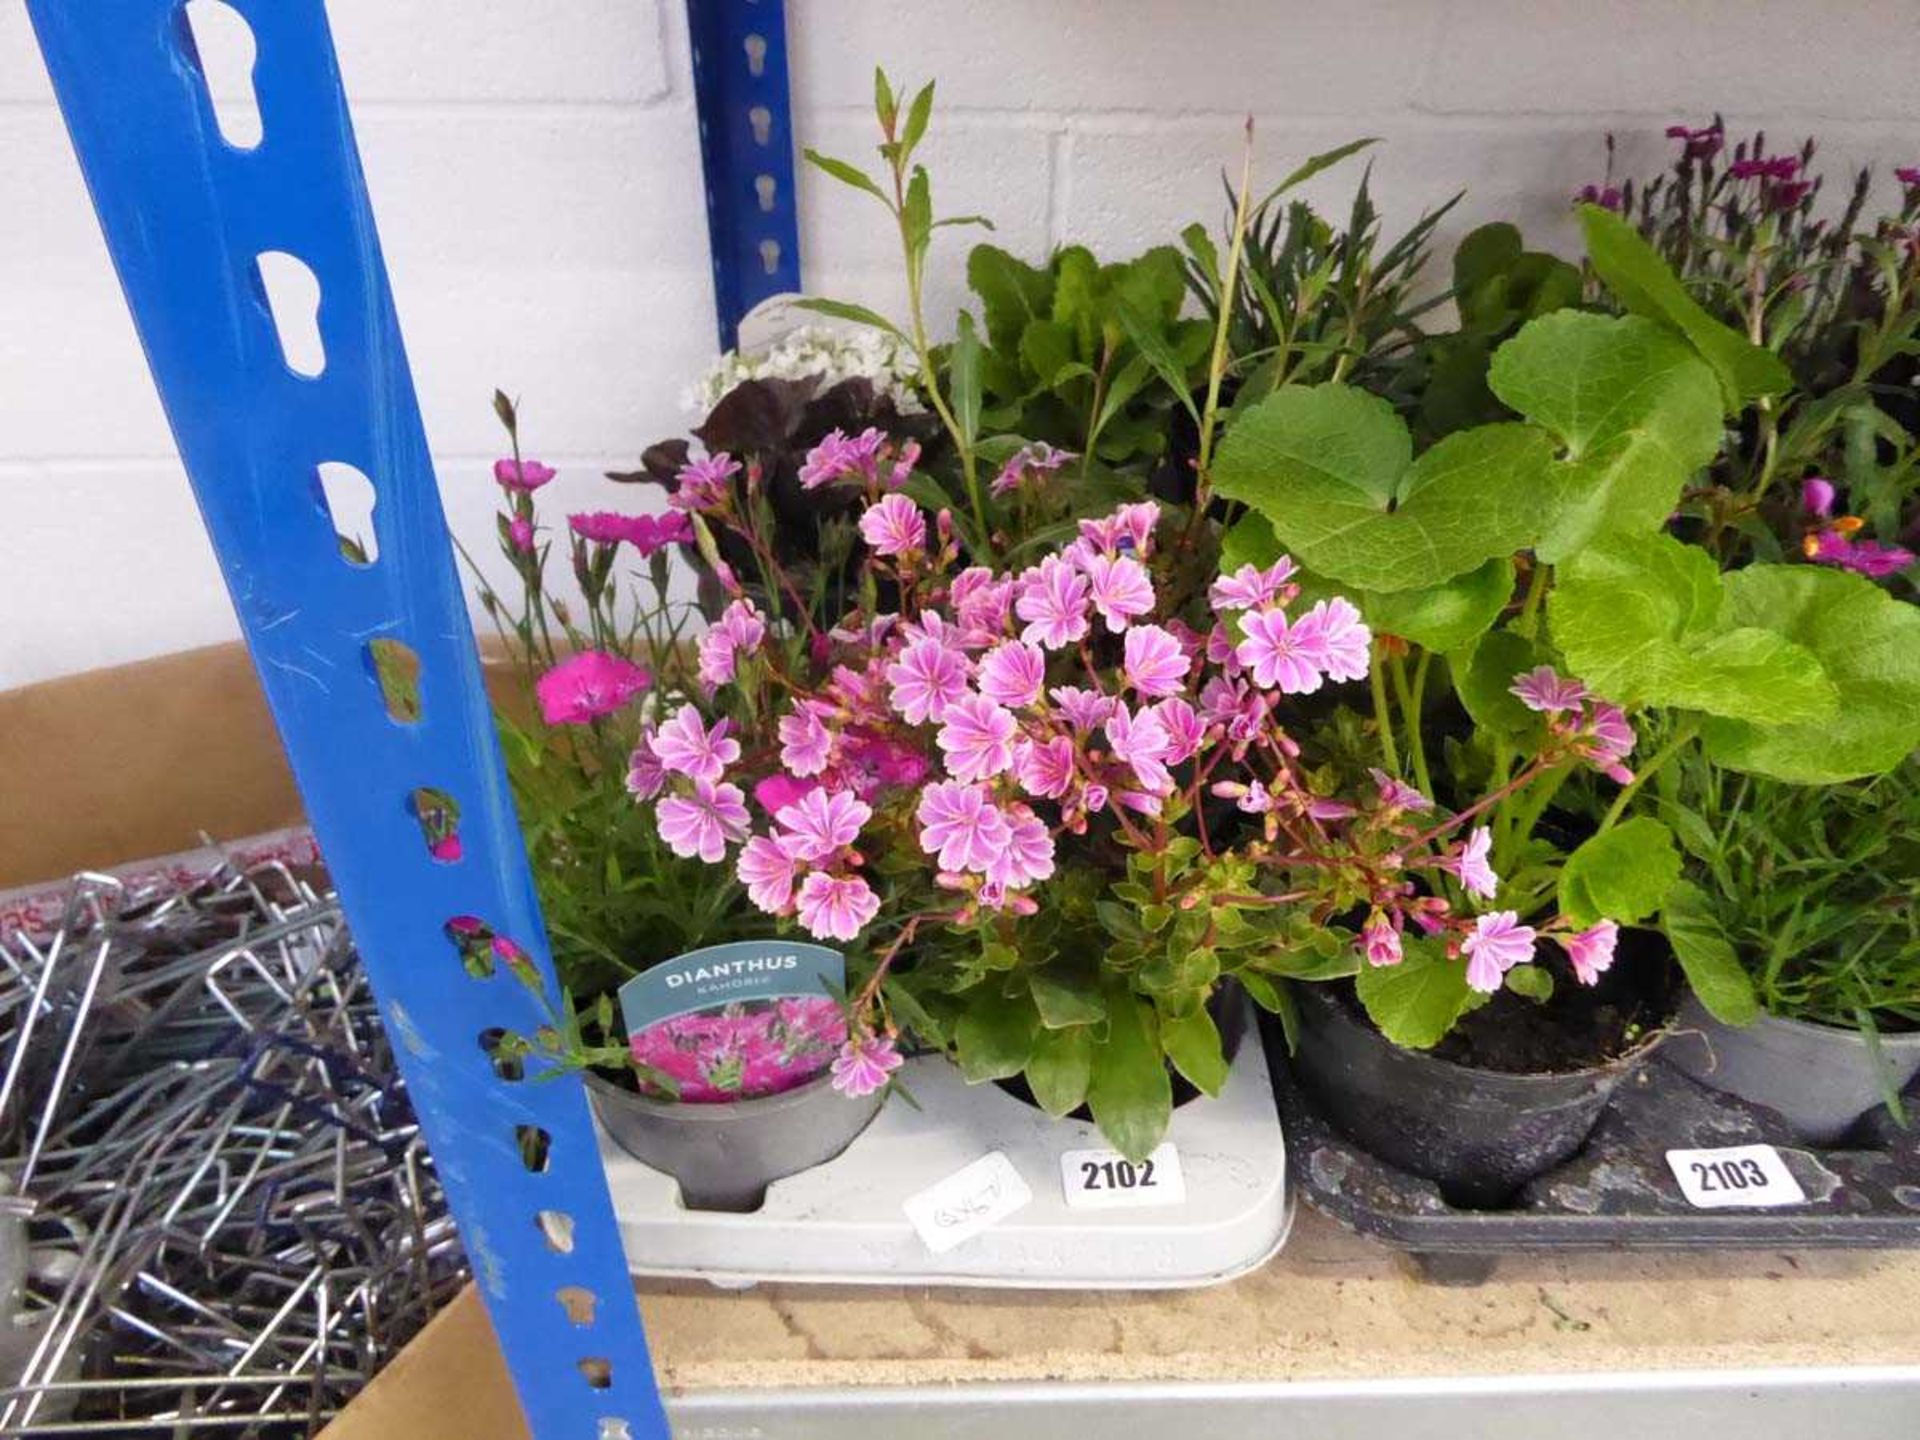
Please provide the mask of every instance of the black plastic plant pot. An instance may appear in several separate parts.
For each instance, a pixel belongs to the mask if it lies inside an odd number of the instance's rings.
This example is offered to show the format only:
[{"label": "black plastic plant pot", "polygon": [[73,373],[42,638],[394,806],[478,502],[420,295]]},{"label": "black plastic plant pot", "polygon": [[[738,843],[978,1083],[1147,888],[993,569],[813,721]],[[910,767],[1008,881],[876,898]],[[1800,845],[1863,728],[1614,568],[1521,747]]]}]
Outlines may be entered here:
[{"label": "black plastic plant pot", "polygon": [[771,1182],[823,1163],[841,1154],[878,1114],[886,1091],[853,1099],[832,1088],[829,1074],[778,1094],[721,1103],[679,1103],[649,1099],[589,1073],[585,1078],[590,1099],[600,1123],[617,1145],[648,1166],[675,1178],[685,1205],[691,1209],[748,1212],[758,1209]]},{"label": "black plastic plant pot", "polygon": [[1450,1204],[1467,1208],[1498,1208],[1529,1180],[1564,1161],[1584,1144],[1617,1086],[1643,1062],[1654,1040],[1607,1064],[1562,1073],[1519,1074],[1472,1068],[1393,1044],[1355,1014],[1327,985],[1294,985],[1300,1033],[1290,1068],[1323,1110],[1350,1138],[1388,1164],[1434,1181]]},{"label": "black plastic plant pot", "polygon": [[1716,1020],[1690,992],[1685,999],[1674,1036],[1664,1054],[1668,1062],[1706,1085],[1776,1111],[1808,1144],[1831,1145],[1846,1136],[1862,1117],[1881,1107],[1887,1096],[1903,1090],[1920,1072],[1920,1033],[1883,1033],[1877,1037],[1878,1065],[1870,1043],[1857,1030],[1764,1014],[1750,1026],[1733,1027]]}]

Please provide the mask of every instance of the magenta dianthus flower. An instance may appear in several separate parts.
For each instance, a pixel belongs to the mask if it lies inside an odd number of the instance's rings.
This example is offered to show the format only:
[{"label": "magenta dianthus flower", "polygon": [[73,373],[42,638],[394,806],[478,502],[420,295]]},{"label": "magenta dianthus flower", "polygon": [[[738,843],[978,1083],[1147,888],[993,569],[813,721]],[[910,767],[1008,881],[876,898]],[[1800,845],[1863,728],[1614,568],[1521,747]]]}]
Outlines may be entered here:
[{"label": "magenta dianthus flower", "polygon": [[515,460],[510,457],[495,461],[493,472],[496,482],[506,490],[529,493],[542,487],[555,478],[557,471],[536,460]]},{"label": "magenta dianthus flower", "polygon": [[618,656],[600,651],[584,651],[560,662],[537,679],[534,692],[547,725],[585,724],[621,709],[639,692],[652,684],[648,671]]}]

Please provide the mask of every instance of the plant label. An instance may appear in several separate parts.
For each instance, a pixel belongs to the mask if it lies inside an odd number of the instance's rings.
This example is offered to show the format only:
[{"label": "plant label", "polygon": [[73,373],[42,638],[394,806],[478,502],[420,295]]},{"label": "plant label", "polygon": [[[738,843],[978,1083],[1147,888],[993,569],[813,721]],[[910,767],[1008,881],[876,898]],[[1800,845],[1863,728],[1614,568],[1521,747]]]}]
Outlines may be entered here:
[{"label": "plant label", "polygon": [[1768,1145],[1748,1145],[1713,1149],[1678,1149],[1666,1151],[1666,1159],[1687,1202],[1696,1208],[1763,1208],[1803,1204],[1807,1200],[1803,1189],[1787,1167],[1778,1150]]},{"label": "plant label", "polygon": [[1065,1202],[1070,1209],[1104,1210],[1184,1205],[1187,1192],[1176,1146],[1167,1140],[1137,1165],[1114,1150],[1097,1148],[1070,1150],[1061,1155],[1061,1177]]},{"label": "plant label", "polygon": [[721,1102],[780,1093],[812,1079],[827,1067],[846,1038],[845,1008],[837,997],[845,986],[845,961],[840,952],[819,945],[765,938],[736,942],[696,950],[649,968],[619,987],[619,1003],[643,1092],[666,1098],[698,1102]]},{"label": "plant label", "polygon": [[1031,1190],[1004,1153],[993,1150],[948,1177],[906,1199],[903,1210],[928,1249],[936,1254],[947,1252],[1024,1208],[1033,1199]]}]

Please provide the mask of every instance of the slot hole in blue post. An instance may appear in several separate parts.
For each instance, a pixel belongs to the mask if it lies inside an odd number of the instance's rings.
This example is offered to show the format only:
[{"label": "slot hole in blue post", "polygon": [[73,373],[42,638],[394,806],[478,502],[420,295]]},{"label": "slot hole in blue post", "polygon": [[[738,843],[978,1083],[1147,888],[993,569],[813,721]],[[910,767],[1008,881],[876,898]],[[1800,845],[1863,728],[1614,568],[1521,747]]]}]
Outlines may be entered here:
[{"label": "slot hole in blue post", "polygon": [[378,544],[373,523],[376,495],[373,484],[363,472],[349,463],[328,461],[315,467],[320,507],[334,530],[341,556],[347,563],[356,567],[370,566],[378,560]]},{"label": "slot hole in blue post", "polygon": [[182,49],[202,78],[222,141],[239,151],[252,151],[263,138],[263,126],[253,74],[258,49],[251,26],[227,0],[188,0],[182,10]]},{"label": "slot hole in blue post", "polygon": [[612,1369],[610,1360],[604,1357],[585,1357],[577,1362],[578,1368],[590,1388],[598,1390],[610,1389],[612,1384]]},{"label": "slot hole in blue post", "polygon": [[532,1173],[544,1173],[549,1166],[551,1147],[551,1133],[539,1126],[522,1124],[515,1127],[516,1143],[524,1168]]},{"label": "slot hole in blue post", "polygon": [[473,915],[458,915],[446,921],[442,929],[459,954],[464,969],[471,978],[482,980],[490,979],[494,973],[494,932],[483,922]]},{"label": "slot hole in blue post", "polygon": [[540,1210],[536,1216],[536,1224],[551,1252],[558,1254],[571,1254],[574,1247],[574,1222],[572,1217],[564,1212],[553,1210]]},{"label": "slot hole in blue post", "polygon": [[324,373],[327,361],[319,326],[321,289],[317,276],[305,262],[284,251],[263,251],[254,258],[255,289],[263,300],[278,336],[283,362],[294,375],[312,380]]},{"label": "slot hole in blue post", "polygon": [[594,1292],[582,1286],[570,1285],[562,1287],[555,1292],[555,1298],[565,1313],[570,1324],[579,1329],[593,1326],[598,1299]]},{"label": "slot hole in blue post", "polygon": [[478,1038],[479,1047],[487,1057],[496,1077],[505,1083],[517,1083],[525,1079],[525,1064],[517,1048],[507,1043],[508,1032],[503,1027],[493,1027],[482,1032]]},{"label": "slot hole in blue post", "polygon": [[450,794],[436,787],[424,786],[415,789],[408,798],[408,808],[419,825],[429,856],[438,863],[451,864],[464,858],[460,832],[460,807]]},{"label": "slot hole in blue post", "polygon": [[376,637],[368,642],[366,649],[369,662],[389,718],[399,724],[411,725],[419,723],[423,714],[420,687],[421,664],[416,652],[402,641],[389,637]]}]

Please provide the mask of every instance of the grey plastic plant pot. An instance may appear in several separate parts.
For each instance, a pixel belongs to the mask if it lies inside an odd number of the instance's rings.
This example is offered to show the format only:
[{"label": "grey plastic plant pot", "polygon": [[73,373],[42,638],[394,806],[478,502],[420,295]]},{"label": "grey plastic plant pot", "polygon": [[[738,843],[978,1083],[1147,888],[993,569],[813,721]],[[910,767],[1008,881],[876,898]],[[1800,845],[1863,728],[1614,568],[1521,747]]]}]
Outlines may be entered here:
[{"label": "grey plastic plant pot", "polygon": [[685,1205],[692,1209],[749,1212],[760,1207],[769,1183],[831,1160],[845,1150],[876,1116],[887,1092],[852,1099],[832,1088],[828,1073],[780,1094],[723,1103],[677,1103],[648,1099],[589,1073],[585,1078],[590,1100],[602,1127],[620,1147],[650,1167],[676,1179]]},{"label": "grey plastic plant pot", "polygon": [[1466,1208],[1495,1208],[1505,1204],[1524,1183],[1561,1163],[1583,1145],[1617,1086],[1642,1063],[1659,1036],[1609,1064],[1571,1072],[1529,1075],[1472,1068],[1396,1045],[1354,1016],[1326,985],[1293,985],[1299,1018],[1299,1042],[1290,1063],[1293,1074],[1323,1111],[1348,1136],[1384,1162],[1437,1183],[1449,1203]]},{"label": "grey plastic plant pot", "polygon": [[1868,1043],[1856,1030],[1768,1015],[1745,1027],[1732,1027],[1714,1018],[1691,992],[1683,1002],[1677,1030],[1662,1055],[1666,1061],[1703,1084],[1777,1111],[1804,1142],[1827,1146],[1841,1139],[1865,1115],[1883,1104],[1887,1093],[1902,1091],[1920,1072],[1920,1033],[1882,1034],[1879,1039],[1881,1066],[1876,1070]]}]

